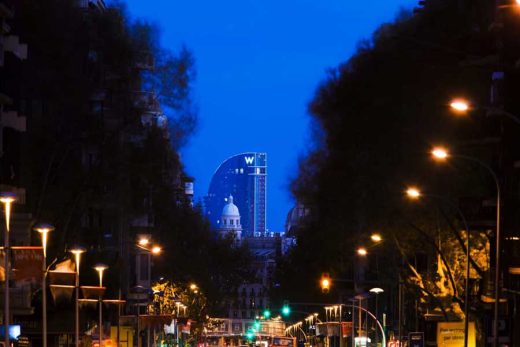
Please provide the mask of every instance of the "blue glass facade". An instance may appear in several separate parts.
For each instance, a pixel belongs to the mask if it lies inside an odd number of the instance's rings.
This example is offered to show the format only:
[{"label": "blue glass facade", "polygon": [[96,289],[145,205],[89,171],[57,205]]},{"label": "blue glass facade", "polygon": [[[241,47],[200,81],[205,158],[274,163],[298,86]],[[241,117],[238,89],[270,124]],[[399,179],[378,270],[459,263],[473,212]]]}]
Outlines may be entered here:
[{"label": "blue glass facade", "polygon": [[248,152],[236,155],[225,160],[218,168],[214,174],[210,183],[208,194],[205,198],[205,213],[211,224],[212,228],[216,229],[219,228],[219,221],[222,210],[227,201],[227,198],[232,195],[241,215],[241,222],[243,230],[242,235],[246,237],[263,235],[266,230],[266,190],[267,168],[267,153]]}]

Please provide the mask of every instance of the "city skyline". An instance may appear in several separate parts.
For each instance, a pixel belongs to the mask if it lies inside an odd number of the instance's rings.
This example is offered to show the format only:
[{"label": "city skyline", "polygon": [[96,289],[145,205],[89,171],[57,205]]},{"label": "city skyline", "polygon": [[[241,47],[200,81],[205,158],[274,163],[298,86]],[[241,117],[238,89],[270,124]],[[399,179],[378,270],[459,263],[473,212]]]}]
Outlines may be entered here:
[{"label": "city skyline", "polygon": [[221,228],[219,223],[223,207],[227,202],[229,197],[232,196],[241,216],[241,222],[243,229],[243,233],[246,237],[263,235],[266,231],[266,214],[267,196],[266,192],[268,172],[267,171],[267,153],[246,152],[234,155],[221,163],[213,174],[208,192],[204,199],[204,212],[214,230]]},{"label": "city skyline", "polygon": [[267,206],[268,228],[273,231],[283,231],[287,213],[294,205],[289,189],[290,181],[297,175],[298,161],[312,145],[312,135],[309,131],[310,122],[307,113],[307,104],[312,98],[315,90],[326,76],[327,69],[336,67],[354,53],[360,40],[369,39],[375,29],[383,23],[393,20],[402,7],[410,9],[418,3],[413,0],[376,0],[369,6],[358,2],[316,1],[295,1],[281,2],[272,0],[260,2],[233,1],[225,3],[206,1],[180,2],[157,0],[151,4],[138,0],[127,0],[126,4],[132,17],[154,22],[162,32],[162,45],[176,51],[183,45],[193,52],[196,63],[197,77],[194,90],[195,100],[199,107],[199,128],[182,152],[182,158],[189,175],[195,177],[195,201],[199,201],[207,193],[214,170],[222,161],[236,153],[249,152],[266,152],[269,156],[269,182],[267,194],[270,202]]}]

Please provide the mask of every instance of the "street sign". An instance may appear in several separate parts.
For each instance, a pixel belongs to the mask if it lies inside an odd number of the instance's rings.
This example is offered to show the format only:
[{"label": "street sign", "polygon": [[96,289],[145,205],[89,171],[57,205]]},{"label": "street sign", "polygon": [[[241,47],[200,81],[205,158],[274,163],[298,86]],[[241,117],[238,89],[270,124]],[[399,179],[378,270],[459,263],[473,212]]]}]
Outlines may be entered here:
[{"label": "street sign", "polygon": [[[437,345],[445,347],[458,347],[464,344],[464,337],[465,331],[464,326],[464,322],[438,322],[437,327]],[[475,322],[469,322],[468,329],[468,347],[476,347],[476,337]]]},{"label": "street sign", "polygon": [[409,347],[424,347],[424,333],[422,332],[410,332],[409,335]]}]

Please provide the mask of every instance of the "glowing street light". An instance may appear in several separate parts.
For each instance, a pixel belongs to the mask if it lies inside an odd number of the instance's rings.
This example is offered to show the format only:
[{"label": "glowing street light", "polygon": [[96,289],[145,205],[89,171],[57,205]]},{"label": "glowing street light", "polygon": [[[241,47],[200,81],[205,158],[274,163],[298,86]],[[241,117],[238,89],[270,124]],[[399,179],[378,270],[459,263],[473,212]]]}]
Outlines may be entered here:
[{"label": "glowing street light", "polygon": [[42,272],[42,329],[43,347],[47,347],[47,305],[46,278],[47,274],[46,255],[48,237],[48,233],[54,230],[54,227],[48,224],[39,224],[34,227],[34,230],[41,234],[43,251]]},{"label": "glowing street light", "polygon": [[467,100],[460,98],[456,98],[458,99],[453,99],[450,104],[450,108],[456,113],[461,114],[466,114],[470,109],[470,104]]},{"label": "glowing street light", "polygon": [[379,233],[375,233],[371,235],[371,240],[374,242],[380,242],[382,241],[382,237]]},{"label": "glowing street light", "polygon": [[357,249],[357,254],[361,256],[366,256],[367,254],[368,253],[366,248],[362,247],[361,247]]},{"label": "glowing street light", "polygon": [[143,247],[148,245],[150,241],[148,238],[141,238],[138,240],[138,244]]},{"label": "glowing street light", "polygon": [[102,287],[103,287],[103,272],[108,269],[108,266],[107,266],[103,264],[99,264],[94,267],[94,269],[98,272],[99,278],[99,286]]},{"label": "glowing street light", "polygon": [[0,193],[0,202],[4,204],[6,227],[7,232],[11,231],[10,230],[10,223],[11,207],[12,203],[16,200],[16,195],[15,197],[14,193],[8,192],[4,192]]},{"label": "glowing street light", "polygon": [[431,154],[435,160],[436,159],[438,161],[442,161],[446,160],[449,156],[449,154],[448,150],[442,147],[436,147],[431,150]]},{"label": "glowing street light", "polygon": [[[102,307],[103,303],[101,293],[100,291],[99,302],[99,324],[98,322],[99,328],[99,345],[100,347],[104,344],[102,344],[103,340],[103,330],[102,311]],[[107,266],[103,264],[99,264],[94,267],[94,269],[98,272],[99,278],[99,287],[102,288],[103,286],[103,272],[108,269],[108,266]]]},{"label": "glowing street light", "polygon": [[77,247],[69,251],[74,255],[76,268],[75,287],[75,346],[78,347],[80,346],[79,337],[79,286],[80,264],[80,260],[81,254],[85,252],[85,249]]},{"label": "glowing street light", "polygon": [[9,289],[9,277],[10,273],[9,262],[9,237],[10,225],[11,205],[16,199],[14,194],[10,192],[2,192],[0,195],[0,202],[4,204],[5,218],[6,226],[4,234],[4,271],[5,275],[4,294],[4,324],[5,346],[10,346],[9,327],[9,320],[10,316],[9,309],[10,302]]},{"label": "glowing street light", "polygon": [[159,246],[154,246],[153,248],[152,246],[151,253],[155,255],[159,255],[162,251],[162,248]]},{"label": "glowing street light", "polygon": [[190,288],[193,292],[194,291],[199,287],[194,283],[191,283],[193,284],[190,284]]},{"label": "glowing street light", "polygon": [[414,187],[410,187],[406,189],[406,194],[410,199],[415,200],[419,199],[421,196],[422,195],[420,190],[418,188]]}]

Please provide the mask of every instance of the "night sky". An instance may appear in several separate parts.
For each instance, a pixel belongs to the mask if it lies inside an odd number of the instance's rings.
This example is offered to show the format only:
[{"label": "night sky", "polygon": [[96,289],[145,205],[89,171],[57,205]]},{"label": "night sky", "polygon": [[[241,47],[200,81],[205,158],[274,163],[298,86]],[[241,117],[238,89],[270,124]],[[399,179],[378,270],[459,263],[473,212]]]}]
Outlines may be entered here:
[{"label": "night sky", "polygon": [[310,141],[307,106],[327,69],[347,60],[361,39],[370,38],[372,32],[383,22],[393,20],[400,8],[410,9],[417,4],[417,0],[374,0],[370,1],[338,0],[237,0],[225,1],[203,0],[126,0],[129,12],[132,16],[155,22],[161,29],[163,46],[176,51],[184,44],[193,52],[196,60],[197,79],[195,83],[194,99],[199,109],[199,128],[182,153],[187,172],[195,178],[196,198],[205,196],[212,175],[222,161],[235,154],[250,151],[268,152],[268,169],[267,226],[272,231],[282,231],[287,213],[293,203],[288,187],[291,177],[295,177],[298,158],[304,154]]}]

